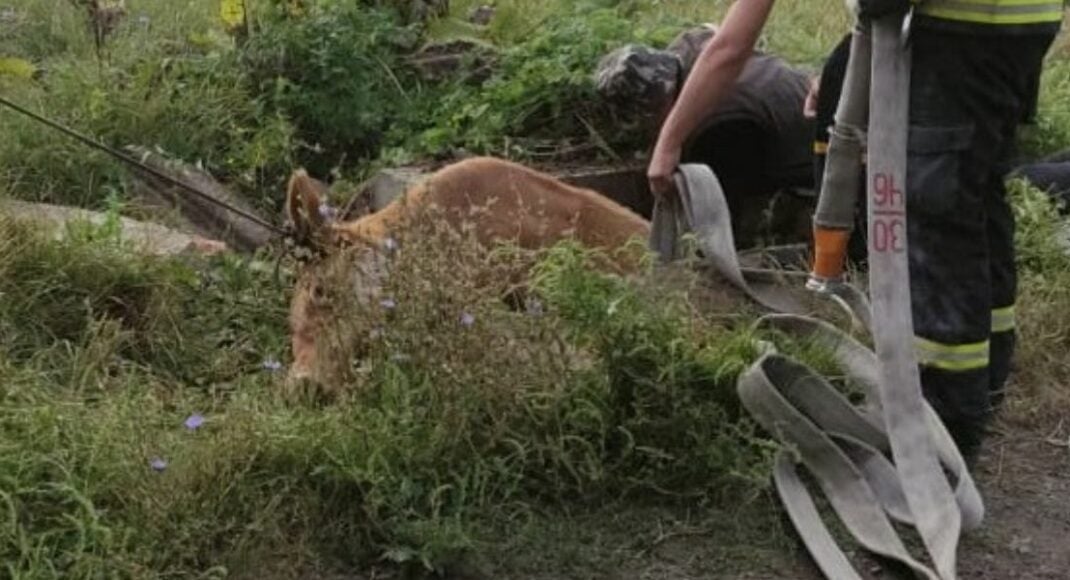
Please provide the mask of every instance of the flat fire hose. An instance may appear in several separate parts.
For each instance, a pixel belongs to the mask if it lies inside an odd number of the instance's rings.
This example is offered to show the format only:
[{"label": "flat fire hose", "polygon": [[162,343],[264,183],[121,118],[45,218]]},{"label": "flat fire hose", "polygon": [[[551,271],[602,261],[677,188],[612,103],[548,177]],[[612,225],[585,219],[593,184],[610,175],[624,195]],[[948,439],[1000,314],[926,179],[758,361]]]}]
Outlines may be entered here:
[{"label": "flat fire hose", "polygon": [[[654,212],[650,245],[665,260],[681,257],[681,236],[693,233],[705,261],[759,304],[775,313],[759,319],[757,326],[809,339],[828,347],[849,379],[864,389],[865,403],[854,407],[828,381],[804,365],[770,349],[738,379],[740,400],[755,419],[785,446],[775,461],[774,482],[783,505],[819,568],[830,580],[854,580],[860,577],[825,526],[811,494],[796,470],[801,462],[814,477],[833,510],[850,533],[867,550],[902,563],[922,578],[948,580],[956,578],[956,552],[960,531],[980,525],[984,511],[981,497],[949,433],[922,395],[914,351],[906,245],[905,200],[897,188],[905,182],[906,118],[909,59],[900,37],[900,17],[873,23],[872,99],[869,166],[870,288],[873,309],[844,283],[838,303],[851,309],[859,320],[869,321],[876,353],[835,327],[804,313],[805,299],[792,297],[790,292],[810,293],[799,285],[795,289],[769,284],[768,273],[740,268],[732,237],[728,207],[716,175],[705,165],[681,165],[676,177],[677,195],[658,199]],[[933,566],[911,556],[892,522],[913,526],[921,537]]]}]

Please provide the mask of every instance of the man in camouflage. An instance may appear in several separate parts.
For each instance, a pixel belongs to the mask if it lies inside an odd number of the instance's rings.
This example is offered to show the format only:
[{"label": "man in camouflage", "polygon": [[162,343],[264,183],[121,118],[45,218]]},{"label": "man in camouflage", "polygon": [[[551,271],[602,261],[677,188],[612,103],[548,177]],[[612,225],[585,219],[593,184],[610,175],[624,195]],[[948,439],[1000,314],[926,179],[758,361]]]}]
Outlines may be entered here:
[{"label": "man in camouflage", "polygon": [[[709,164],[721,182],[732,210],[733,229],[738,243],[748,245],[764,232],[773,241],[797,241],[809,233],[808,217],[813,204],[812,144],[815,123],[804,115],[804,106],[810,86],[809,74],[791,67],[778,57],[754,51],[732,91],[707,117],[685,146],[682,161]],[[603,57],[595,74],[596,86],[601,96],[622,114],[640,124],[653,140],[703,48],[717,33],[717,25],[707,24],[682,32],[663,51],[631,43]]]}]

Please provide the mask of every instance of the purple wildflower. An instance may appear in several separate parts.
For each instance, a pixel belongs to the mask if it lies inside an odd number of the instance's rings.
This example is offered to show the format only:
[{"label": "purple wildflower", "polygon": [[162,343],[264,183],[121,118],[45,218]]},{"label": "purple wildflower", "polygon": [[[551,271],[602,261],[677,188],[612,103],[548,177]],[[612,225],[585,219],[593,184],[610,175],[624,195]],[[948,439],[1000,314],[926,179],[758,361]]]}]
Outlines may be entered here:
[{"label": "purple wildflower", "polygon": [[386,298],[380,301],[381,307],[385,309],[390,310],[394,309],[397,305],[394,299],[390,298]]},{"label": "purple wildflower", "polygon": [[157,472],[161,472],[165,470],[168,465],[167,461],[159,457],[155,457],[150,460],[149,464],[152,469]]},{"label": "purple wildflower", "polygon": [[543,307],[542,302],[535,298],[529,298],[526,302],[526,310],[529,315],[534,316],[541,316],[543,313]]},{"label": "purple wildflower", "polygon": [[262,368],[270,372],[277,372],[282,369],[282,363],[277,360],[273,359],[265,359],[262,364]]},{"label": "purple wildflower", "polygon": [[325,219],[329,221],[334,220],[337,215],[338,210],[325,202],[319,205],[318,210],[320,216]]},{"label": "purple wildflower", "polygon": [[463,312],[460,317],[460,323],[462,326],[469,327],[473,325],[475,321],[475,317],[471,314],[467,312]]},{"label": "purple wildflower", "polygon": [[194,413],[187,418],[184,423],[184,426],[188,429],[192,431],[196,430],[202,426],[205,420],[204,416],[200,414]]}]

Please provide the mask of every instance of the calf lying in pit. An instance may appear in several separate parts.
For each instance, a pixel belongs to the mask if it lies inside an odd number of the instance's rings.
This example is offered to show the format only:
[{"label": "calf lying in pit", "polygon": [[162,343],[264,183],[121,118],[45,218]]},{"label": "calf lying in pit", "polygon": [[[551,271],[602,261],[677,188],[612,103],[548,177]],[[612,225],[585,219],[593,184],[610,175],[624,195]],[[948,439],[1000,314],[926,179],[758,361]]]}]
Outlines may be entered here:
[{"label": "calf lying in pit", "polygon": [[413,227],[422,216],[432,216],[450,229],[468,231],[482,248],[505,242],[530,250],[544,249],[566,239],[574,239],[585,246],[606,251],[608,269],[623,274],[636,273],[646,256],[642,249],[651,229],[648,222],[626,208],[592,190],[574,187],[550,176],[510,162],[492,158],[473,158],[446,166],[378,212],[350,221],[332,222],[321,209],[323,186],[299,170],[293,174],[288,186],[286,209],[299,245],[312,251],[307,263],[300,270],[291,306],[290,323],[293,361],[288,378],[290,386],[307,380],[326,388],[320,342],[331,320],[330,297],[324,294],[322,279],[334,259],[357,260],[353,282],[354,293],[376,295],[386,267],[388,246],[400,230]]}]

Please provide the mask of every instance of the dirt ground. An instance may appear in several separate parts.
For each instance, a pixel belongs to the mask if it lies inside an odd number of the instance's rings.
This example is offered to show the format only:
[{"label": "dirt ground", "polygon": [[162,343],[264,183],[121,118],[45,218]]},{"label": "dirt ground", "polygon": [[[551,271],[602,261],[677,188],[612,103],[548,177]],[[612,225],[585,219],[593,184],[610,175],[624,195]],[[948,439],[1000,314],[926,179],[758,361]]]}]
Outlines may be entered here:
[{"label": "dirt ground", "polygon": [[1058,428],[1030,433],[1007,433],[994,440],[979,470],[987,507],[987,524],[965,540],[960,551],[960,576],[965,579],[1010,579],[1033,580],[1070,578],[1070,435],[1062,426]]},{"label": "dirt ground", "polygon": [[[1031,432],[1001,432],[993,436],[976,473],[986,504],[986,520],[982,528],[966,536],[959,547],[959,577],[964,580],[1064,580],[1070,577],[1070,430],[1057,426]],[[639,570],[590,577],[688,580],[702,578],[730,578],[756,580],[821,580],[822,576],[798,546],[770,557],[765,565],[757,564],[753,571],[716,572],[717,564],[703,560],[714,552],[702,547],[702,537],[680,539],[658,548]],[[853,558],[859,571],[867,578],[908,578],[857,552]]]},{"label": "dirt ground", "polygon": [[[587,580],[823,580],[772,497],[760,497],[745,507],[728,510],[697,506],[692,510],[669,510],[626,505],[585,515],[555,515],[500,531],[494,546],[483,546],[480,564],[462,566],[447,577],[465,580],[513,579],[520,580],[582,579]],[[1070,429],[1059,425],[1025,431],[1004,429],[993,434],[976,473],[988,510],[983,527],[962,539],[959,552],[959,577],[963,580],[1063,580],[1070,577]],[[866,580],[906,579],[910,576],[857,550],[848,551],[858,570]]]}]

